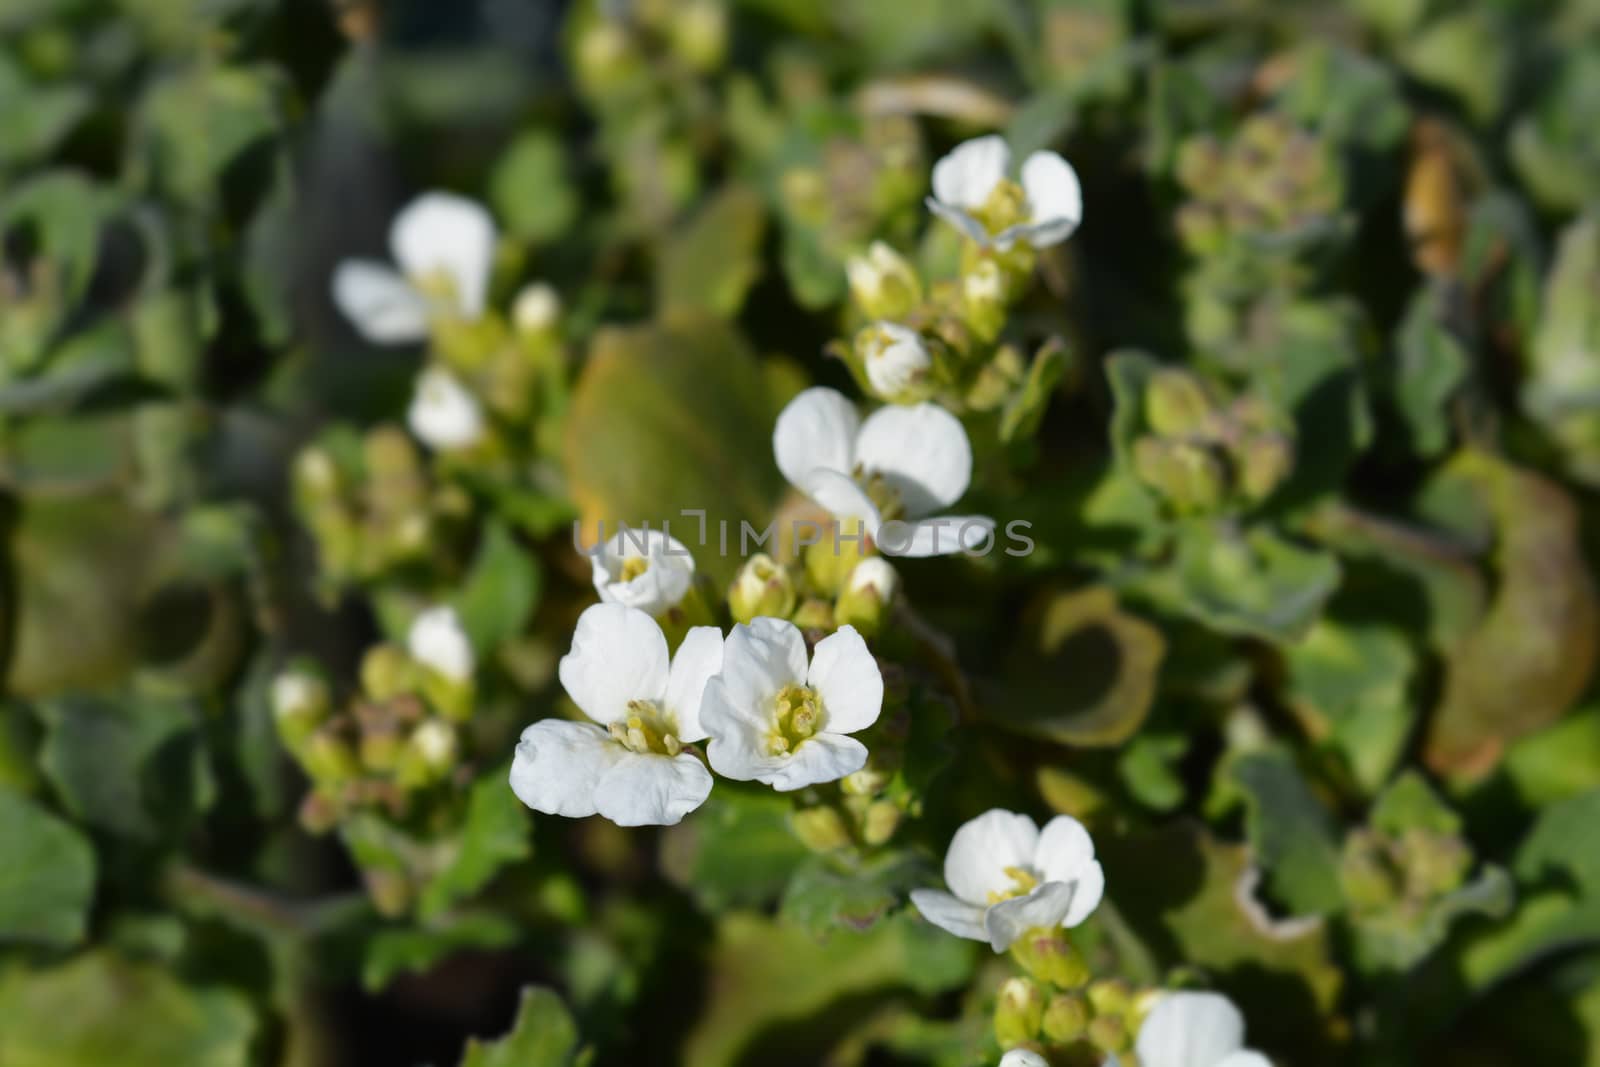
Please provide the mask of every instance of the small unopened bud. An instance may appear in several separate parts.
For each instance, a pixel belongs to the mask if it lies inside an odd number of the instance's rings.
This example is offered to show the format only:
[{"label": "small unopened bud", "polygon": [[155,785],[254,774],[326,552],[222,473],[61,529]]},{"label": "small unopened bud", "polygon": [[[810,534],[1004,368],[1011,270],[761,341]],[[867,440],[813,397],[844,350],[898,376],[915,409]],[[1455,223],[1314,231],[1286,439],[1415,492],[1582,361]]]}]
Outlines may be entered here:
[{"label": "small unopened bud", "polygon": [[298,818],[301,826],[311,835],[318,836],[329,832],[338,824],[340,809],[333,796],[319,789],[314,789],[306,794],[299,807]]},{"label": "small unopened bud", "polygon": [[404,875],[399,871],[381,868],[366,868],[362,873],[370,897],[377,912],[386,917],[393,918],[404,914],[411,903],[412,890]]},{"label": "small unopened bud", "polygon": [[319,785],[333,786],[360,776],[361,770],[355,753],[348,741],[341,737],[329,726],[324,726],[311,734],[306,740],[302,750],[302,765],[308,776]]},{"label": "small unopened bud", "polygon": [[1089,1006],[1081,994],[1073,993],[1059,993],[1050,999],[1046,1007],[1041,1024],[1043,1035],[1053,1044],[1071,1044],[1083,1039],[1091,1017]]},{"label": "small unopened bud", "polygon": [[1005,324],[1008,299],[1008,284],[1004,268],[993,259],[987,257],[977,260],[961,277],[962,310],[964,319],[974,335],[985,340],[992,340],[999,335]]},{"label": "small unopened bud", "polygon": [[318,499],[335,496],[338,492],[340,481],[337,465],[329,452],[318,446],[308,446],[299,452],[294,464],[294,479],[296,487],[305,496]]},{"label": "small unopened bud", "polygon": [[1202,512],[1215,508],[1222,500],[1224,493],[1224,476],[1222,468],[1216,457],[1205,447],[1187,442],[1146,436],[1135,440],[1133,451],[1134,467],[1140,479],[1166,497],[1179,511]]},{"label": "small unopened bud", "polygon": [[819,853],[827,853],[848,847],[851,843],[851,837],[844,820],[838,809],[832,806],[819,806],[800,810],[793,814],[793,824],[796,835],[807,848]]},{"label": "small unopened bud", "polygon": [[892,322],[881,321],[858,332],[855,344],[867,377],[876,393],[883,399],[898,402],[923,399],[931,392],[932,356],[918,332]]},{"label": "small unopened bud", "polygon": [[1245,440],[1237,453],[1238,465],[1238,486],[1241,493],[1251,501],[1263,501],[1286,480],[1293,468],[1294,452],[1288,436],[1275,432],[1263,432]]},{"label": "small unopened bud", "polygon": [[1473,857],[1471,849],[1460,836],[1441,833],[1422,828],[1410,828],[1403,833],[1400,844],[1400,853],[1403,858],[1407,894],[1414,899],[1427,900],[1448,894],[1461,886],[1471,868]]},{"label": "small unopened bud", "polygon": [[442,368],[432,367],[419,374],[407,413],[408,426],[420,441],[439,452],[469,448],[482,440],[487,432],[487,422],[477,397],[455,376]]},{"label": "small unopened bud", "polygon": [[385,724],[365,729],[360,737],[359,752],[362,765],[371,772],[386,773],[396,766],[402,750],[400,734],[392,725]]},{"label": "small unopened bud", "polygon": [[1063,989],[1073,989],[1083,985],[1089,978],[1090,970],[1082,956],[1067,938],[1066,931],[1059,927],[1037,927],[1029,930],[1012,944],[1010,951],[1013,959],[1028,973],[1039,980]]},{"label": "small unopened bud", "polygon": [[512,316],[515,328],[520,334],[532,336],[544,335],[553,332],[559,323],[562,309],[560,299],[555,289],[547,283],[535,282],[524,287],[515,299]]},{"label": "small unopened bud", "polygon": [[1144,396],[1145,418],[1151,429],[1158,435],[1184,437],[1202,432],[1213,417],[1215,408],[1202,381],[1194,375],[1182,370],[1165,369],[1156,372],[1147,385]]},{"label": "small unopened bud", "polygon": [[813,598],[802,602],[796,610],[791,621],[802,631],[808,630],[827,631],[834,629],[834,621],[831,603]]},{"label": "small unopened bud", "polygon": [[442,719],[431,718],[419,725],[412,733],[400,755],[395,775],[402,786],[419,787],[443,780],[455,766],[458,754],[458,741],[454,729]]},{"label": "small unopened bud", "polygon": [[876,800],[868,806],[861,820],[861,837],[866,845],[876,847],[887,843],[892,838],[903,818],[904,813],[900,806],[889,800]]},{"label": "small unopened bud", "polygon": [[721,0],[684,0],[672,9],[668,30],[672,50],[687,67],[700,72],[709,72],[718,69],[726,57],[728,32],[728,19],[726,10]]},{"label": "small unopened bud", "polygon": [[1098,1015],[1123,1015],[1132,1008],[1135,993],[1125,980],[1118,978],[1104,978],[1090,983],[1087,992],[1089,1001]]},{"label": "small unopened bud", "polygon": [[872,556],[859,561],[851,572],[834,607],[835,620],[838,625],[853,625],[866,636],[872,637],[880,631],[899,584],[898,576],[893,567],[880,556]]},{"label": "small unopened bud", "polygon": [[1039,985],[1030,979],[1018,976],[1010,978],[1000,986],[993,1019],[995,1037],[1001,1048],[1006,1049],[1035,1039],[1040,1031],[1044,1010],[1044,997]]},{"label": "small unopened bud", "polygon": [[879,320],[901,320],[922,300],[922,287],[920,279],[913,265],[886,243],[875,240],[865,255],[852,256],[848,261],[846,267],[852,298],[866,316]]},{"label": "small unopened bud", "polygon": [[1089,1023],[1087,1031],[1087,1039],[1095,1048],[1108,1053],[1126,1052],[1130,1045],[1130,1034],[1124,1021],[1118,1016],[1098,1016]]},{"label": "small unopened bud", "polygon": [[391,644],[385,643],[371,647],[363,657],[360,667],[360,676],[363,692],[374,701],[381,703],[415,689],[416,677],[412,661],[400,648]]},{"label": "small unopened bud", "polygon": [[848,796],[868,797],[877,796],[888,784],[890,776],[883,770],[869,766],[844,777],[840,782],[841,792]]},{"label": "small unopened bud", "polygon": [[764,616],[787,619],[795,609],[796,592],[793,580],[788,570],[763,553],[751,557],[740,570],[728,593],[729,608],[735,622],[748,624],[753,618]]},{"label": "small unopened bud", "polygon": [[290,750],[297,750],[310,734],[327,716],[332,707],[327,684],[317,675],[305,670],[289,670],[277,676],[272,683],[271,700],[275,723],[280,737]]},{"label": "small unopened bud", "polygon": [[1342,894],[1352,909],[1358,912],[1381,911],[1399,901],[1401,893],[1398,874],[1390,864],[1381,837],[1369,830],[1355,830],[1346,838],[1339,863],[1339,880]]}]

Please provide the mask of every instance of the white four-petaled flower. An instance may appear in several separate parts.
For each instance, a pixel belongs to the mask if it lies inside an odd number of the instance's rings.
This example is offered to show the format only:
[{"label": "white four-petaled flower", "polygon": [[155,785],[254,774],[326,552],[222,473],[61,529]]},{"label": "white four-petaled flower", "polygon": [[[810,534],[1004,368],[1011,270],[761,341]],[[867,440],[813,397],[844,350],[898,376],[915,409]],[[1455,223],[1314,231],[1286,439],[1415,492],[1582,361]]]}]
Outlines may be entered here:
[{"label": "white four-petaled flower", "polygon": [[695,567],[692,555],[684,545],[663,531],[625,528],[591,551],[593,585],[602,601],[636,608],[657,617],[682,601],[693,582]]},{"label": "white four-petaled flower", "polygon": [[980,516],[927,517],[959,500],[968,487],[972,465],[971,445],[959,420],[943,408],[930,403],[883,407],[862,421],[854,404],[836,390],[815,386],[798,394],[780,414],[773,434],[776,462],[788,481],[840,519],[858,519],[885,554],[916,557],[949,554],[983,545],[993,537],[994,520]]},{"label": "white four-petaled flower", "polygon": [[999,1063],[999,1067],[1049,1067],[1048,1061],[1038,1053],[1028,1049],[1019,1048],[1006,1052]]},{"label": "white four-petaled flower", "polygon": [[944,864],[944,876],[951,893],[923,888],[912,892],[911,900],[928,921],[961,937],[988,941],[997,953],[1005,950],[1031,927],[1078,926],[1097,908],[1104,891],[1104,876],[1088,832],[1077,820],[1065,815],[1056,816],[1041,831],[1030,817],[996,808],[963,824],[953,836]]},{"label": "white four-petaled flower", "polygon": [[408,630],[407,643],[408,652],[413,659],[452,681],[464,682],[472,678],[475,662],[473,649],[456,610],[449,605],[440,605],[420,612],[413,620]]},{"label": "white four-petaled flower", "polygon": [[706,685],[702,721],[711,736],[707,757],[720,775],[739,780],[758,780],[784,792],[839,779],[864,767],[868,749],[851,735],[874,724],[882,710],[883,682],[879,667],[860,634],[848,624],[817,643],[808,668],[805,639],[792,622],[760,616],[747,625],[736,625],[725,643],[722,671]]},{"label": "white four-petaled flower", "polygon": [[683,746],[705,739],[700,705],[707,681],[722,665],[723,640],[715,626],[690,628],[675,656],[669,657],[667,641],[658,623],[642,611],[617,604],[596,604],[580,615],[571,650],[559,663],[559,677],[566,692],[591,721],[545,720],[532,724],[521,734],[510,775],[511,787],[524,804],[540,812],[571,817],[599,814],[621,826],[674,825],[705,801],[713,779],[698,757]]},{"label": "white four-petaled flower", "polygon": [[965,141],[936,163],[932,176],[933,195],[926,200],[929,209],[981,244],[1007,250],[1019,240],[1039,249],[1067,240],[1082,220],[1082,192],[1076,172],[1064,158],[1052,151],[1035,151],[1023,162],[1019,177],[1025,201],[1026,221],[1014,223],[991,235],[975,213],[987,203],[998,185],[1008,177],[1011,153],[1004,139],[996,134]]},{"label": "white four-petaled flower", "polygon": [[470,321],[482,316],[486,300],[496,235],[493,220],[480,204],[452,194],[431,191],[414,199],[394,218],[389,235],[390,251],[398,270],[383,262],[360,259],[341,262],[333,275],[332,290],[335,302],[368,341],[379,344],[398,344],[423,340],[428,336],[430,319],[441,313]]},{"label": "white four-petaled flower", "polygon": [[[1237,1007],[1224,995],[1207,992],[1174,992],[1163,995],[1142,1024],[1135,1046],[1139,1067],[1271,1067],[1270,1061],[1259,1052],[1244,1047],[1244,1020]],[[1104,1067],[1118,1067],[1118,1060],[1113,1056]]]},{"label": "white four-petaled flower", "polygon": [[419,373],[407,414],[408,425],[417,438],[433,449],[445,451],[470,447],[481,439],[485,430],[485,421],[482,409],[475,395],[447,370],[432,366]]}]

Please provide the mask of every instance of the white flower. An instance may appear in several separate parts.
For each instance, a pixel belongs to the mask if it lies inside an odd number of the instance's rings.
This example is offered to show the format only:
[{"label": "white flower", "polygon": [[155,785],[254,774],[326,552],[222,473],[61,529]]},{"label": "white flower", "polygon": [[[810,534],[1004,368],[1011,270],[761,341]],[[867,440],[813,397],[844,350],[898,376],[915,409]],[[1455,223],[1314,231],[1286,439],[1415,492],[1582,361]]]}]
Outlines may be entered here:
[{"label": "white flower", "polygon": [[441,605],[420,612],[411,623],[407,638],[407,648],[411,657],[446,678],[456,682],[464,682],[472,678],[475,662],[474,652],[455,609],[447,605]]},{"label": "white flower", "polygon": [[884,602],[891,600],[898,588],[899,581],[898,574],[890,564],[880,556],[872,556],[858,562],[852,570],[847,580],[846,588],[849,593],[874,592]]},{"label": "white flower", "polygon": [[1007,250],[1019,239],[1039,249],[1064,241],[1075,231],[1082,219],[1082,196],[1078,177],[1069,163],[1056,152],[1036,151],[1024,161],[1020,173],[1027,221],[1006,227],[992,236],[973,213],[984,206],[1000,183],[1007,178],[1011,154],[1002,136],[990,135],[963,142],[936,163],[932,174],[933,195],[926,200],[929,209],[981,244]]},{"label": "white flower", "polygon": [[846,264],[846,273],[852,296],[860,308],[870,317],[892,319],[904,316],[922,299],[921,283],[916,271],[909,261],[883,241],[873,241],[865,255],[850,256]]},{"label": "white flower", "polygon": [[1027,1049],[1018,1048],[1004,1053],[998,1067],[1049,1067],[1048,1061],[1038,1053]]},{"label": "white flower", "polygon": [[1056,816],[1041,831],[1030,817],[996,808],[963,824],[953,836],[944,864],[944,878],[952,893],[926,889],[913,890],[911,899],[924,918],[947,931],[969,939],[989,941],[995,952],[1002,952],[1030,928],[1079,925],[1094,911],[1103,896],[1104,876],[1088,832],[1077,820],[1065,815]]},{"label": "white flower", "polygon": [[408,425],[419,440],[436,450],[445,451],[469,447],[478,442],[485,432],[485,419],[477,398],[462,383],[446,370],[434,367],[423,370],[418,376],[407,414]]},{"label": "white flower", "polygon": [[866,374],[874,389],[884,398],[891,399],[918,384],[932,368],[932,359],[919,334],[912,329],[890,322],[879,322],[869,329],[876,331],[864,348],[864,361]]},{"label": "white flower", "polygon": [[[1224,995],[1205,992],[1174,992],[1163,995],[1142,1024],[1135,1046],[1139,1067],[1271,1067],[1270,1061],[1260,1053],[1244,1047],[1244,1021],[1237,1007]],[[1104,1067],[1117,1067],[1118,1062],[1114,1056]]]},{"label": "white flower", "polygon": [[681,602],[692,584],[695,568],[692,556],[685,546],[664,531],[624,528],[592,553],[592,577],[596,591],[603,601],[635,608],[658,617]]},{"label": "white flower", "polygon": [[366,339],[379,344],[409,343],[427,338],[430,315],[444,312],[470,321],[481,317],[485,304],[496,236],[493,220],[480,204],[452,194],[433,192],[418,196],[395,217],[389,235],[390,251],[399,271],[380,261],[350,259],[338,265],[332,281],[333,300]]},{"label": "white flower", "polygon": [[541,812],[576,818],[597,813],[621,826],[674,825],[705,801],[713,778],[699,759],[682,746],[705,738],[700,707],[706,682],[723,664],[723,640],[716,627],[691,627],[670,664],[666,639],[659,625],[644,612],[617,604],[595,604],[580,616],[570,652],[560,660],[559,676],[564,689],[591,721],[543,720],[528,727],[520,738],[510,775],[511,788],[527,806]]},{"label": "white flower", "polygon": [[882,675],[862,636],[848,625],[818,642],[808,668],[805,640],[792,622],[760,616],[747,625],[736,625],[726,641],[722,670],[706,687],[702,718],[711,739],[707,752],[711,765],[720,775],[739,780],[758,780],[784,792],[839,779],[864,767],[867,748],[849,735],[872,725],[880,715],[883,693]]},{"label": "white flower", "polygon": [[993,537],[994,520],[980,516],[926,517],[955,503],[967,490],[973,460],[967,434],[958,419],[934,403],[884,406],[862,422],[853,403],[835,390],[815,386],[797,395],[779,415],[774,433],[775,460],[788,481],[840,519],[859,519],[885,554],[915,557],[949,554],[983,545]]}]

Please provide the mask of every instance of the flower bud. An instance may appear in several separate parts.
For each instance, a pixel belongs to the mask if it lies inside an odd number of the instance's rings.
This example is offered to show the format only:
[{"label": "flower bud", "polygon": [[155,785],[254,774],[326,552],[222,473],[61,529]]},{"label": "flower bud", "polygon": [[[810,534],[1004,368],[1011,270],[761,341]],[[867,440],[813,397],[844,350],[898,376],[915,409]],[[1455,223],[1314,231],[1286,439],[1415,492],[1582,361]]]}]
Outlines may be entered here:
[{"label": "flower bud", "polygon": [[1008,299],[1008,283],[1003,268],[992,258],[986,257],[976,261],[961,277],[962,313],[967,325],[974,335],[990,342],[999,335],[1005,324]]},{"label": "flower bud", "polygon": [[1013,958],[1026,972],[1039,980],[1063,989],[1073,989],[1083,985],[1088,980],[1090,972],[1087,963],[1068,939],[1066,931],[1059,927],[1038,927],[1029,930],[1011,946],[1010,952]]},{"label": "flower bud", "polygon": [[874,241],[865,255],[852,256],[847,262],[846,269],[852,298],[866,316],[879,320],[896,320],[904,318],[923,299],[921,280],[912,264],[885,242]]},{"label": "flower bud", "polygon": [[340,482],[338,467],[331,454],[324,448],[317,446],[308,446],[300,451],[295,460],[293,472],[295,486],[299,493],[308,500],[321,501],[338,497]]},{"label": "flower bud", "polygon": [[375,909],[382,916],[393,918],[403,915],[409,906],[412,898],[412,890],[403,873],[396,870],[369,867],[362,871],[363,879]]},{"label": "flower bud", "polygon": [[515,299],[512,315],[514,326],[518,333],[527,336],[537,336],[553,332],[559,324],[562,308],[559,296],[552,286],[543,282],[535,282],[524,287]]},{"label": "flower bud", "polygon": [[803,558],[807,578],[820,594],[831,597],[839,594],[860,561],[867,557],[868,536],[864,525],[859,520],[845,519],[825,529],[819,540],[805,546]]},{"label": "flower bud", "polygon": [[1089,985],[1087,992],[1089,1001],[1097,1015],[1123,1015],[1131,1010],[1134,998],[1133,990],[1125,980],[1118,978],[1097,979]]},{"label": "flower bud", "polygon": [[684,0],[673,9],[667,29],[670,43],[675,55],[690,69],[703,73],[717,70],[722,64],[727,52],[728,24],[727,12],[721,0]]},{"label": "flower bud", "polygon": [[1177,441],[1146,436],[1134,441],[1133,457],[1135,470],[1141,480],[1164,495],[1181,512],[1203,512],[1215,508],[1222,500],[1224,493],[1224,475],[1220,464],[1207,448],[1184,441]]},{"label": "flower bud", "polygon": [[1443,896],[1459,888],[1470,870],[1473,860],[1471,849],[1461,837],[1421,828],[1410,828],[1403,833],[1400,844],[1407,894],[1413,899],[1428,900]]},{"label": "flower bud", "polygon": [[320,836],[332,830],[338,823],[340,812],[338,803],[332,795],[320,789],[313,789],[306,794],[302,800],[298,812],[299,823],[306,832],[314,836]]},{"label": "flower bud", "polygon": [[844,777],[840,782],[841,792],[847,796],[858,797],[875,797],[886,788],[890,779],[889,773],[870,764],[878,757],[878,753],[869,758],[869,765]]},{"label": "flower bud", "polygon": [[904,813],[900,806],[889,800],[878,800],[871,803],[866,809],[861,819],[861,838],[866,845],[876,847],[887,843],[893,836],[903,818]]},{"label": "flower bud", "polygon": [[849,831],[837,807],[828,805],[802,809],[793,814],[793,824],[796,835],[807,848],[819,853],[827,853],[848,847],[852,843]]},{"label": "flower bud", "polygon": [[918,332],[892,322],[881,321],[864,328],[857,334],[855,346],[873,390],[882,398],[894,402],[910,402],[926,398],[931,392],[932,357]]},{"label": "flower bud", "polygon": [[802,630],[830,631],[834,629],[834,621],[831,603],[823,600],[812,598],[803,601],[797,609],[791,621]]},{"label": "flower bud", "polygon": [[871,556],[859,561],[852,570],[842,592],[835,603],[834,614],[837,625],[853,625],[867,637],[875,636],[881,628],[898,587],[898,576],[893,567],[880,556]]},{"label": "flower bud", "polygon": [[1285,434],[1268,431],[1248,438],[1236,454],[1238,488],[1243,495],[1254,503],[1264,500],[1285,481],[1293,469],[1294,455],[1292,444]]},{"label": "flower bud", "polygon": [[1054,995],[1047,1004],[1041,1023],[1043,1034],[1052,1044],[1065,1045],[1074,1043],[1083,1039],[1091,1018],[1089,1006],[1081,994],[1067,992]]},{"label": "flower bud", "polygon": [[331,701],[327,684],[316,674],[305,670],[291,669],[280,674],[272,681],[271,702],[277,730],[286,747],[295,752],[331,711]]},{"label": "flower bud", "polygon": [[748,624],[753,618],[764,616],[786,619],[793,613],[796,603],[796,590],[788,569],[778,564],[768,555],[759,553],[748,560],[740,570],[728,593],[729,607],[735,622]]},{"label": "flower bud", "polygon": [[995,1038],[1003,1050],[1035,1039],[1040,1031],[1044,1009],[1044,996],[1038,984],[1026,977],[1011,977],[1000,987],[993,1020]]},{"label": "flower bud", "polygon": [[637,70],[640,58],[628,31],[614,19],[601,17],[583,27],[578,36],[575,48],[575,65],[580,82],[593,93],[606,95],[625,85]]},{"label": "flower bud", "polygon": [[302,765],[308,776],[319,785],[333,786],[358,777],[361,772],[355,753],[350,744],[330,727],[325,725],[308,736],[302,748]]},{"label": "flower bud", "polygon": [[430,718],[418,726],[409,737],[400,755],[396,770],[396,779],[404,787],[415,788],[429,785],[444,779],[456,765],[459,748],[455,731],[449,723],[439,718]]},{"label": "flower bud", "polygon": [[1369,912],[1385,909],[1399,900],[1401,892],[1398,876],[1387,859],[1381,838],[1374,832],[1362,829],[1354,831],[1346,838],[1340,859],[1339,880],[1342,894],[1354,911]]},{"label": "flower bud", "polygon": [[1185,437],[1202,433],[1213,418],[1215,409],[1201,380],[1190,372],[1174,369],[1156,371],[1147,385],[1144,396],[1145,421],[1155,433],[1162,436]]},{"label": "flower bud", "polygon": [[378,702],[384,702],[404,693],[413,691],[416,683],[416,675],[412,661],[400,648],[392,644],[384,643],[372,647],[364,654],[360,667],[360,675],[363,692],[371,699]]},{"label": "flower bud", "polygon": [[407,414],[408,425],[419,440],[438,451],[448,451],[468,448],[480,442],[488,430],[482,409],[476,397],[455,376],[440,368],[434,367],[425,370],[419,375]]},{"label": "flower bud", "polygon": [[1108,1053],[1126,1052],[1130,1045],[1130,1036],[1125,1022],[1118,1016],[1098,1016],[1089,1023],[1087,1037],[1090,1044],[1100,1051]]},{"label": "flower bud", "polygon": [[398,763],[402,749],[400,734],[392,724],[385,723],[364,729],[359,742],[359,754],[362,765],[369,771],[382,774],[393,770]]}]

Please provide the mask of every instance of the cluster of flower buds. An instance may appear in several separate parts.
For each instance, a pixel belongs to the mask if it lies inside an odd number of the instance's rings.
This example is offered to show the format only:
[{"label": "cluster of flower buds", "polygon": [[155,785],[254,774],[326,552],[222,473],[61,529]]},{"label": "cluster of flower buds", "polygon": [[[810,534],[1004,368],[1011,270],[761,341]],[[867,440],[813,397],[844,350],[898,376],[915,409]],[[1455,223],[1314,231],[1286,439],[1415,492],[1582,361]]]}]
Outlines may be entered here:
[{"label": "cluster of flower buds", "polygon": [[1378,917],[1419,925],[1434,905],[1464,885],[1476,859],[1462,832],[1461,818],[1442,803],[1418,777],[1409,776],[1398,781],[1380,801],[1367,825],[1348,834],[1341,857],[1340,877],[1344,895],[1356,918]]},{"label": "cluster of flower buds", "polygon": [[432,479],[419,449],[400,428],[385,424],[361,436],[334,433],[300,451],[293,468],[294,500],[301,519],[316,541],[322,578],[335,586],[371,580],[432,557],[450,540],[449,534],[470,516],[471,502],[460,488]]},{"label": "cluster of flower buds", "polygon": [[[361,688],[344,709],[337,709],[329,686],[319,673],[308,667],[293,667],[278,675],[272,687],[273,715],[281,741],[311,782],[300,809],[300,822],[311,833],[322,834],[363,819],[376,818],[381,824],[404,825],[426,807],[422,795],[461,773],[459,728],[471,715],[474,703],[473,654],[453,610],[435,607],[416,616],[405,648],[385,643],[370,648],[361,665]],[[376,905],[390,915],[404,911],[412,897],[409,881],[395,875],[405,862],[373,863],[368,882]]]},{"label": "cluster of flower buds", "polygon": [[1144,419],[1147,431],[1133,441],[1132,456],[1136,475],[1181,514],[1204,514],[1228,507],[1249,507],[1266,499],[1290,475],[1294,461],[1294,444],[1289,431],[1293,427],[1256,396],[1244,395],[1227,404],[1220,403],[1205,380],[1181,369],[1162,369],[1149,380],[1143,399]]},{"label": "cluster of flower buds", "polygon": [[636,100],[661,87],[660,79],[674,70],[702,76],[720,70],[726,59],[729,31],[727,6],[723,0],[633,0],[625,4],[592,2],[576,20],[573,61],[580,87],[595,102]]},{"label": "cluster of flower buds", "polygon": [[1089,966],[1060,927],[1030,929],[1010,947],[1010,955],[1025,973],[1008,979],[1000,988],[993,1017],[995,1037],[1002,1049],[1023,1048],[1048,1054],[1051,1062],[1098,1064],[1107,1055],[1127,1055],[1159,991],[1155,989],[1136,990],[1120,978],[1091,979]]},{"label": "cluster of flower buds", "polygon": [[900,585],[897,573],[887,560],[862,548],[859,543],[841,539],[837,545],[826,535],[803,550],[803,564],[781,564],[765,553],[753,556],[744,564],[726,594],[733,621],[745,623],[761,615],[792,621],[803,630],[822,635],[849,624],[869,638],[876,636],[883,626]]}]

